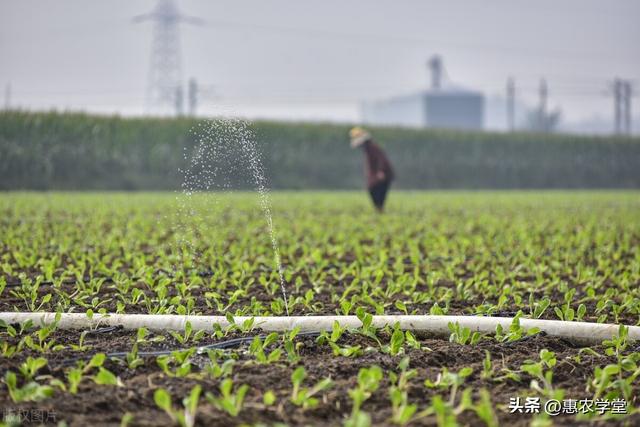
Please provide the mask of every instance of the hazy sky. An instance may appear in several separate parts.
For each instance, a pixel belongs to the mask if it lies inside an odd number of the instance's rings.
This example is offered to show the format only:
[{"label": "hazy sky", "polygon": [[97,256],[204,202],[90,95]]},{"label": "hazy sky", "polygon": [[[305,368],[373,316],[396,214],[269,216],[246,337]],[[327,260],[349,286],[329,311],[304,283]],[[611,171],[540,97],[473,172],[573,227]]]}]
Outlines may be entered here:
[{"label": "hazy sky", "polygon": [[[434,53],[442,54],[448,79],[455,84],[484,91],[489,96],[503,94],[507,76],[515,76],[520,101],[535,104],[539,79],[546,76],[549,87],[549,105],[561,107],[566,120],[575,122],[598,115],[610,121],[614,106],[607,87],[615,76],[633,79],[637,94],[640,83],[640,1],[547,0],[525,1],[346,1],[240,0],[226,1],[178,0],[181,12],[205,19],[207,26],[181,26],[184,80],[192,75],[214,95],[202,101],[202,109],[209,112],[222,109],[250,116],[357,120],[359,101],[406,93],[428,86],[426,60]],[[130,17],[152,10],[155,0],[39,0],[0,0],[0,86],[11,85],[11,105],[32,108],[52,107],[135,114],[143,112],[152,30],[151,23],[133,24]]]}]

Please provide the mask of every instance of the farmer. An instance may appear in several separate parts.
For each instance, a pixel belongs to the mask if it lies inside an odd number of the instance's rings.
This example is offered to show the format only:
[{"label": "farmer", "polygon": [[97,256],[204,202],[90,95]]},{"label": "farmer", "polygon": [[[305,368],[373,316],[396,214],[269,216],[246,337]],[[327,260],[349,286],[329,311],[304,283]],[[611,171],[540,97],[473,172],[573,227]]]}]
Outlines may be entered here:
[{"label": "farmer", "polygon": [[382,149],[376,144],[373,141],[370,134],[365,130],[359,127],[355,127],[350,130],[351,148],[362,147],[365,154],[365,171],[368,190],[372,199],[374,205],[378,212],[382,213],[385,200],[391,182],[394,178],[393,170],[389,160]]}]

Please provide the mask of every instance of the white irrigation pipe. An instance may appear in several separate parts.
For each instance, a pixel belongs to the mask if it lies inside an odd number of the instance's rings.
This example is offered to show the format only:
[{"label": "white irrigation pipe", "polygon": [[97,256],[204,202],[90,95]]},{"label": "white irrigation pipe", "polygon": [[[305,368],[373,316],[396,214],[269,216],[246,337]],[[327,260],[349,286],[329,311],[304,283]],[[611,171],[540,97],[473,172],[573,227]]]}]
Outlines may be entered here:
[{"label": "white irrigation pipe", "polygon": [[[62,329],[86,329],[104,326],[121,326],[127,329],[135,329],[143,327],[155,331],[184,331],[186,321],[190,322],[194,330],[212,331],[215,323],[224,328],[230,325],[225,316],[118,314],[95,314],[90,318],[81,313],[62,313],[57,326]],[[381,328],[387,325],[393,326],[397,321],[403,330],[407,330],[432,333],[437,336],[449,336],[448,323],[457,323],[464,327],[483,333],[494,333],[497,325],[501,325],[507,331],[514,318],[502,317],[407,315],[373,315],[373,326]],[[574,322],[520,318],[520,325],[525,329],[538,328],[551,336],[564,338],[572,342],[581,343],[598,343],[616,336],[619,329],[619,325],[582,322]],[[254,317],[254,327],[266,331],[285,331],[300,327],[301,332],[317,332],[331,329],[336,320],[342,327],[355,328],[362,326],[360,320],[355,316],[301,316],[279,317]],[[56,313],[33,312],[0,312],[0,320],[10,324],[31,321],[35,324],[49,324],[54,322]],[[629,326],[629,340],[640,340],[640,326]],[[240,325],[252,317],[235,317],[234,322]]]}]

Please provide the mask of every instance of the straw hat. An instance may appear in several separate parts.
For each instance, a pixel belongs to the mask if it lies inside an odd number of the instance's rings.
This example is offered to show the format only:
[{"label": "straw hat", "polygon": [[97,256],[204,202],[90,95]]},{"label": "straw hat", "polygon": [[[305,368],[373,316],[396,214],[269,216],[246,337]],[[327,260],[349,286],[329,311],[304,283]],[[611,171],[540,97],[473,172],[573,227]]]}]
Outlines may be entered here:
[{"label": "straw hat", "polygon": [[367,141],[371,139],[370,133],[360,127],[355,127],[350,130],[349,135],[351,140],[350,144],[352,148],[359,147]]}]

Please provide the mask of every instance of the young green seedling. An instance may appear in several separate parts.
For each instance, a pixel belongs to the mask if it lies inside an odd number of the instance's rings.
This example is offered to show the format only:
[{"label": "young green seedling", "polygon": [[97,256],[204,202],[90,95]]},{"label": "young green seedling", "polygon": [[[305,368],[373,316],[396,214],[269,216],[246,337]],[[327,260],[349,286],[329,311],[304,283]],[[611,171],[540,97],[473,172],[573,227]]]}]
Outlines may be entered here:
[{"label": "young green seedling", "polygon": [[392,414],[391,421],[396,424],[405,425],[414,420],[414,415],[418,409],[417,405],[413,403],[409,403],[408,396],[408,387],[411,380],[417,376],[417,369],[408,369],[410,361],[409,357],[404,357],[398,365],[399,373],[389,372],[390,380],[389,395],[392,406]]},{"label": "young green seedling", "polygon": [[233,381],[228,377],[221,382],[219,389],[220,389],[220,395],[216,396],[208,392],[206,395],[207,400],[217,408],[226,412],[230,415],[234,417],[238,415],[242,409],[245,397],[250,387],[246,384],[236,387],[235,394],[233,390],[234,386]]},{"label": "young green seedling", "polygon": [[393,328],[390,339],[389,344],[381,347],[381,350],[385,353],[387,353],[393,356],[396,356],[404,352],[405,335],[400,328],[399,324],[400,323],[396,322]]},{"label": "young green seedling", "polygon": [[361,410],[362,404],[378,389],[383,376],[382,368],[374,365],[369,368],[361,368],[358,373],[358,382],[356,387],[347,391],[352,400],[353,404],[350,417],[345,422],[345,427],[359,427],[365,425],[371,425],[370,416]]},{"label": "young green seedling", "polygon": [[30,401],[37,402],[52,397],[54,393],[54,389],[48,385],[41,385],[35,381],[28,381],[22,386],[18,386],[17,375],[11,371],[7,371],[4,378],[5,383],[9,392],[9,396],[14,403],[18,403]]},{"label": "young green seedling", "polygon": [[182,402],[183,409],[177,409],[173,407],[171,396],[165,389],[161,388],[156,389],[154,393],[154,400],[157,406],[166,412],[174,423],[178,424],[182,427],[191,427],[195,424],[198,405],[201,392],[201,386],[196,384],[192,389],[188,397],[185,397]]},{"label": "young green seedling", "polygon": [[454,342],[458,344],[465,345],[475,345],[482,339],[482,335],[478,331],[471,333],[471,329],[467,327],[463,327],[457,322],[453,323],[449,321],[448,327],[451,332],[449,339],[450,342]]},{"label": "young green seedling", "polygon": [[192,335],[193,331],[191,321],[186,321],[185,326],[183,334],[180,334],[176,332],[170,331],[170,334],[181,344],[186,344],[190,341],[196,343],[201,340],[204,336],[205,332],[204,330],[200,330],[196,332]]},{"label": "young green seedling", "polygon": [[263,364],[267,364],[275,362],[279,360],[282,354],[282,349],[276,348],[266,355],[265,350],[278,341],[279,337],[277,333],[273,332],[267,336],[263,343],[259,336],[256,336],[249,347],[249,351],[254,357],[257,362]]},{"label": "young green seedling", "polygon": [[470,367],[465,367],[457,372],[450,372],[447,368],[443,368],[442,372],[439,373],[435,381],[428,379],[425,380],[424,385],[429,388],[450,389],[450,393],[448,403],[452,408],[455,403],[458,388],[463,385],[467,377],[468,377],[473,373],[473,369]]},{"label": "young green seedling", "polygon": [[[197,350],[193,347],[192,349],[181,351],[175,351],[168,355],[164,355],[156,357],[156,361],[166,375],[176,377],[185,377],[191,373],[192,366],[190,360],[190,359]],[[174,370],[171,369],[175,366]]]},{"label": "young green seedling", "polygon": [[[539,354],[540,360],[539,362],[529,360],[520,367],[521,371],[526,373],[533,377],[531,384],[531,388],[537,390],[550,398],[556,395],[552,384],[553,370],[552,368],[556,365],[557,361],[554,353],[546,349],[542,349]],[[542,387],[540,387],[540,383],[542,383]],[[546,371],[545,368],[549,368]]]},{"label": "young green seedling", "polygon": [[319,402],[315,395],[329,388],[333,385],[333,381],[329,378],[325,378],[316,383],[313,387],[309,388],[302,387],[302,384],[307,375],[304,367],[299,367],[294,370],[291,376],[293,387],[290,399],[292,403],[305,409],[309,408],[313,408],[317,406]]}]

